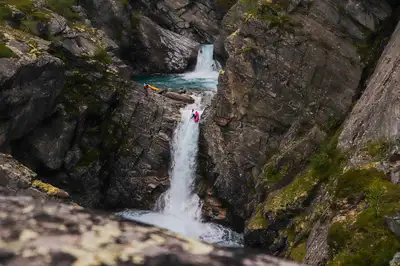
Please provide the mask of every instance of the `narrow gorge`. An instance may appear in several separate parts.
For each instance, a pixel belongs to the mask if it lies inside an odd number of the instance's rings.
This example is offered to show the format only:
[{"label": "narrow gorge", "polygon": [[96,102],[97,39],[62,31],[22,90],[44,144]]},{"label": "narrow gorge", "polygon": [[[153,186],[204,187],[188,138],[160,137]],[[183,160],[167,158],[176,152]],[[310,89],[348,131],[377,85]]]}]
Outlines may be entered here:
[{"label": "narrow gorge", "polygon": [[[0,266],[33,265],[72,266],[130,265],[400,265],[400,152],[399,148],[400,34],[400,2],[392,0],[87,0],[0,0]],[[191,116],[195,110],[201,115],[198,124]]]}]

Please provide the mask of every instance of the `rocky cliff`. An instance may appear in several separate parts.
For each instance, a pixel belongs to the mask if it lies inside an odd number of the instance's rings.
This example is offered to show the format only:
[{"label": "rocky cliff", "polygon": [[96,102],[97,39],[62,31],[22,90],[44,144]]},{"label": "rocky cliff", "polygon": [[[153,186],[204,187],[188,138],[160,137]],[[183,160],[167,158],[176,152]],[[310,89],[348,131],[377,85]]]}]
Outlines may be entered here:
[{"label": "rocky cliff", "polygon": [[[185,103],[150,92],[145,92],[142,87],[129,81],[130,75],[135,72],[151,72],[158,71],[173,72],[185,70],[198,47],[196,42],[161,27],[142,15],[138,15],[139,21],[135,33],[147,47],[147,62],[136,59],[136,65],[121,60],[120,40],[100,29],[93,27],[93,22],[89,19],[97,9],[86,10],[79,6],[70,7],[70,2],[62,1],[58,4],[54,1],[26,1],[9,1],[0,10],[0,88],[1,117],[0,126],[0,141],[1,151],[13,154],[17,159],[38,173],[39,179],[64,188],[74,200],[85,206],[109,208],[150,208],[161,192],[165,191],[169,184],[167,173],[170,159],[170,139],[179,116],[178,110]],[[108,4],[123,5],[110,1],[98,6],[104,8]],[[104,20],[113,12],[105,12]],[[146,52],[138,50],[138,54]]]},{"label": "rocky cliff", "polygon": [[[313,265],[386,265],[399,248],[400,241],[384,222],[399,209],[397,196],[400,188],[387,180],[386,173],[392,173],[392,180],[396,179],[396,155],[391,156],[388,164],[378,156],[387,152],[386,147],[391,144],[391,151],[398,149],[392,140],[396,139],[396,74],[397,30],[393,35],[363,93],[364,82],[386,37],[379,34],[392,29],[388,21],[398,21],[399,15],[392,10],[396,6],[384,1],[239,1],[223,18],[223,31],[217,43],[215,53],[225,62],[219,78],[218,92],[211,106],[204,112],[201,127],[201,171],[205,177],[201,188],[221,201],[233,226],[244,230],[246,244],[271,254],[277,254]],[[360,157],[354,152],[365,148],[364,143],[369,143],[375,160],[364,160],[364,164],[356,163]],[[350,115],[348,115],[361,92],[363,94]],[[222,209],[219,205],[215,213]]]}]

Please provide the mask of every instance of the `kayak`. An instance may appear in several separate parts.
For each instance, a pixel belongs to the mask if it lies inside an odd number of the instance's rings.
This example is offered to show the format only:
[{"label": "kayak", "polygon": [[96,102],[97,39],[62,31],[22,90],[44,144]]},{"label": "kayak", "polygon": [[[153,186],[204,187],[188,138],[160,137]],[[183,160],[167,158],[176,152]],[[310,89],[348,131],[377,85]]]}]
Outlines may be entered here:
[{"label": "kayak", "polygon": [[160,90],[160,89],[151,85],[148,85],[150,88],[156,91]]}]

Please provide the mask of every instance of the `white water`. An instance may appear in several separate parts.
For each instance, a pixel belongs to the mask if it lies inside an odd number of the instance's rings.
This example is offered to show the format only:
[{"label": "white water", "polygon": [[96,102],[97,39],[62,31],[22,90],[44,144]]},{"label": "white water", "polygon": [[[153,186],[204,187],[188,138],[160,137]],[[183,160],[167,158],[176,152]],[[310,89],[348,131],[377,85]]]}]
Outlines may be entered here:
[{"label": "white water", "polygon": [[[170,171],[171,184],[169,190],[160,197],[155,211],[136,211],[130,210],[119,213],[126,218],[136,220],[161,227],[188,237],[196,238],[208,242],[228,246],[242,246],[242,235],[236,233],[229,229],[217,224],[209,223],[203,223],[201,216],[202,203],[199,197],[193,192],[197,160],[199,129],[199,124],[190,119],[192,109],[198,110],[201,116],[203,107],[201,103],[201,97],[197,96],[194,103],[181,109],[181,121],[175,130],[172,145],[172,157],[173,159]],[[217,81],[218,77],[219,63],[213,60],[213,45],[204,45],[201,52],[199,51],[197,64],[194,71],[183,75],[185,79],[201,79]]]}]

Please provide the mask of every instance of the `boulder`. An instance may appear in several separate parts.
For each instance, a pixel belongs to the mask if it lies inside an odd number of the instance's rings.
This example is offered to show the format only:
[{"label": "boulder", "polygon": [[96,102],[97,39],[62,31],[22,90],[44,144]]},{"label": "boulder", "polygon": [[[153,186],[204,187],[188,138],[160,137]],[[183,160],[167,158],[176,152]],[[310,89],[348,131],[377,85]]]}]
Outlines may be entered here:
[{"label": "boulder", "polygon": [[49,201],[45,202],[25,195],[18,196],[0,187],[0,214],[4,217],[0,221],[1,262],[3,266],[20,265],[84,265],[148,265],[263,265],[295,266],[299,264],[256,253],[250,250],[221,248],[191,239],[187,239],[175,234],[153,227],[134,222],[125,221],[107,214],[91,211],[87,211],[77,206]]},{"label": "boulder", "polygon": [[[133,3],[133,8],[140,10],[147,16],[156,22],[169,30],[190,38],[201,43],[209,43],[214,41],[217,37],[219,33],[219,26],[222,18],[229,8],[229,5],[218,5],[219,2],[226,2],[224,1],[204,0],[194,1],[196,2],[184,0],[176,1],[170,0],[154,1],[140,0]],[[228,3],[232,3],[234,1],[225,1]]]},{"label": "boulder", "polygon": [[200,44],[188,38],[163,28],[147,17],[140,16],[138,26],[137,40],[135,40],[135,45],[130,52],[130,59],[135,68],[145,73],[170,73],[183,72],[188,68],[189,64],[198,55],[193,51],[197,51],[199,45]]},{"label": "boulder", "polygon": [[195,102],[193,98],[191,96],[174,92],[167,92],[163,94],[164,96],[175,100],[180,101],[191,104]]}]

